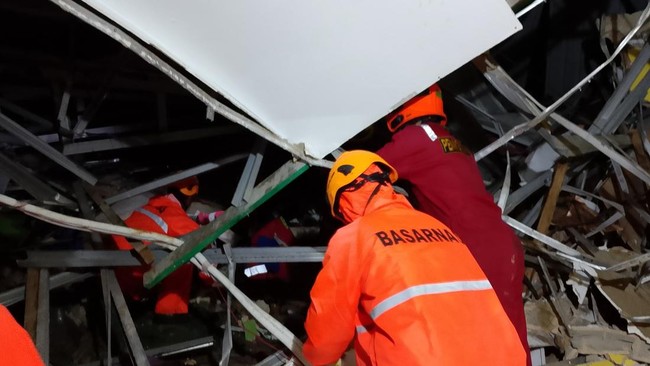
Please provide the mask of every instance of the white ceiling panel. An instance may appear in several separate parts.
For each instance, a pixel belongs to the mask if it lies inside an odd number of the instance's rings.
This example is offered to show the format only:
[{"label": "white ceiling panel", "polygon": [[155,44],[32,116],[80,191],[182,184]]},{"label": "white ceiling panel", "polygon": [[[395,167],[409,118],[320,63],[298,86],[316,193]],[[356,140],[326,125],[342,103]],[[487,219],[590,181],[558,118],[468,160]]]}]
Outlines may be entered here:
[{"label": "white ceiling panel", "polygon": [[88,4],[167,55],[207,85],[222,94],[276,134],[294,144],[304,143],[308,154],[321,158],[407,99],[520,29],[520,25],[505,0],[447,0],[355,1],[255,0],[83,0]]}]

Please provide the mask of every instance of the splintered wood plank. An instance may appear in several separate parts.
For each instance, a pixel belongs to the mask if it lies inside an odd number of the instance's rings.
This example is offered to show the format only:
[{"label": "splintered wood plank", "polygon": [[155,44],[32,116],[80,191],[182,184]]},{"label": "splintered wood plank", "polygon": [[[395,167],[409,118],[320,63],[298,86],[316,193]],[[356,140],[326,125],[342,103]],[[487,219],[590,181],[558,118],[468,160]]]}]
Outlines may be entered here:
[{"label": "splintered wood plank", "polygon": [[34,342],[36,341],[36,335],[38,312],[38,302],[39,286],[40,270],[37,268],[28,268],[25,287],[25,304],[24,327]]},{"label": "splintered wood plank", "polygon": [[555,167],[552,180],[544,205],[542,209],[537,227],[537,231],[547,234],[550,227],[557,202],[568,167],[568,163],[564,162],[558,162]]},{"label": "splintered wood plank", "polygon": [[[551,184],[544,203],[537,226],[537,230],[543,234],[547,234],[550,227],[557,203],[558,198],[568,169],[568,163],[564,162],[558,162],[555,167]],[[538,280],[537,273],[533,268],[526,268],[525,275],[533,284]]]}]

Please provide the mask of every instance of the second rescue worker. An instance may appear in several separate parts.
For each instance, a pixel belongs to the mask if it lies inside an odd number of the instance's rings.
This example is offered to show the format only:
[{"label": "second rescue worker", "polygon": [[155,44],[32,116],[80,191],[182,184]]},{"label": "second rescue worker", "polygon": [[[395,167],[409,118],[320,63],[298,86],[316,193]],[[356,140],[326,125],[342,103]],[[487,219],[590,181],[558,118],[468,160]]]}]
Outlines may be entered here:
[{"label": "second rescue worker", "polygon": [[[434,84],[424,92],[408,101],[387,118],[387,129],[393,133],[392,140],[376,152],[399,172],[401,178],[410,183],[417,204],[416,208],[438,219],[452,230],[468,248],[491,283],[505,310],[518,332],[522,345],[528,350],[526,322],[522,297],[522,285],[524,273],[524,254],[522,245],[515,233],[503,222],[500,209],[494,202],[492,195],[487,192],[477,164],[472,154],[445,128],[447,117],[444,111],[441,89]],[[526,363],[530,366],[530,357]]]},{"label": "second rescue worker", "polygon": [[509,320],[488,280],[466,247],[451,230],[434,218],[413,209],[406,198],[394,192],[392,184],[397,178],[397,172],[375,153],[357,150],[342,154],[331,169],[327,183],[327,194],[333,215],[345,223],[330,240],[323,262],[323,266],[311,291],[311,303],[305,325],[308,337],[303,350],[306,358],[315,366],[336,363],[353,339],[357,365],[482,365],[488,360],[491,365],[510,366],[525,366],[526,355],[514,327]]}]

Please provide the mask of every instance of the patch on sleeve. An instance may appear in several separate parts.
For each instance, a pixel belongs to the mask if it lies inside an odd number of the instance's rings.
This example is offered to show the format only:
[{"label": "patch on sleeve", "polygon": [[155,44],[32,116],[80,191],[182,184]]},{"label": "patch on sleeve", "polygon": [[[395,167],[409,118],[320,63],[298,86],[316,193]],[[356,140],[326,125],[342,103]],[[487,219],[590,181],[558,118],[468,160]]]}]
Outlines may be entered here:
[{"label": "patch on sleeve", "polygon": [[452,137],[440,137],[438,140],[440,141],[442,148],[445,153],[453,153],[458,152],[462,153],[469,154],[469,151],[456,139]]}]

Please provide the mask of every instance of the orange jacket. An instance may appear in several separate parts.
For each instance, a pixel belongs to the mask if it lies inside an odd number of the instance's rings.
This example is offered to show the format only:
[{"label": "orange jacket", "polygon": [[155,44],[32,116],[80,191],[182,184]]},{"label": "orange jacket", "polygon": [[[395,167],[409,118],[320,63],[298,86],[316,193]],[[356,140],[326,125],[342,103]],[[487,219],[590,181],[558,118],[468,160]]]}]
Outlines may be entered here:
[{"label": "orange jacket", "polygon": [[26,330],[19,325],[6,307],[0,305],[0,364],[7,365],[42,366],[44,364],[35,346]]},{"label": "orange jacket", "polygon": [[[490,364],[505,366],[525,366],[526,356],[515,330],[506,315],[488,281],[466,247],[448,228],[432,217],[414,210],[405,198],[393,192],[391,187],[383,186],[368,204],[368,194],[356,202],[345,201],[342,195],[340,204],[354,206],[347,213],[352,222],[337,231],[330,241],[322,267],[311,292],[312,301],[305,325],[308,336],[303,353],[314,366],[335,363],[354,338],[358,365],[454,365]],[[358,202],[366,202],[361,208]]]},{"label": "orange jacket", "polygon": [[[133,212],[125,222],[128,227],[166,234],[171,236],[178,237],[197,229],[199,225],[188,216],[179,203],[173,196],[157,196],[150,199],[147,205]],[[158,288],[158,298],[155,309],[156,314],[183,314],[188,312],[188,306],[193,274],[193,268],[191,264],[186,264],[175,271],[164,280]],[[143,275],[147,268],[143,267],[135,267],[131,268],[116,268],[116,276],[124,293],[137,300],[145,296],[145,290],[143,286]],[[131,250],[131,246],[125,238],[120,236],[113,236],[116,246],[122,250]]]}]

